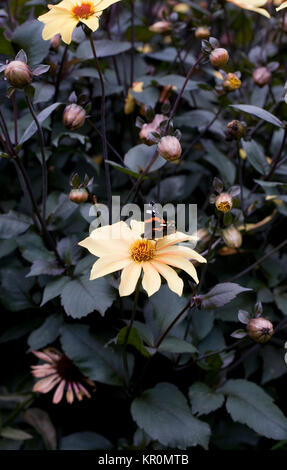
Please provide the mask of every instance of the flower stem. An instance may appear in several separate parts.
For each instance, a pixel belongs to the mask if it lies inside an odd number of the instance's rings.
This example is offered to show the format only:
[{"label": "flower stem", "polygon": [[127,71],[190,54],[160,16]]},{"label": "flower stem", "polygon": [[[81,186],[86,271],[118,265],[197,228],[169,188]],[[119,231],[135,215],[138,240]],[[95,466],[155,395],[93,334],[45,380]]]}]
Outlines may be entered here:
[{"label": "flower stem", "polygon": [[91,47],[95,62],[97,70],[99,74],[102,95],[101,96],[101,124],[103,153],[105,170],[105,176],[107,196],[108,201],[109,213],[109,223],[112,224],[112,193],[110,173],[110,168],[108,162],[107,163],[108,157],[108,151],[106,135],[105,109],[105,88],[103,75],[101,71],[94,44],[93,39],[91,34],[88,35]]},{"label": "flower stem", "polygon": [[14,126],[14,143],[16,147],[18,144],[18,125],[17,118],[18,114],[17,103],[16,89],[14,90],[12,101],[13,99],[13,108]]},{"label": "flower stem", "polygon": [[41,126],[39,122],[32,103],[30,98],[27,93],[26,95],[26,99],[29,109],[37,127],[40,139],[40,146],[42,161],[42,215],[44,222],[46,219],[46,205],[48,186],[48,180],[46,160],[45,151],[45,143],[43,131]]},{"label": "flower stem", "polygon": [[128,365],[127,352],[127,346],[131,330],[133,326],[134,321],[137,310],[138,301],[140,289],[141,280],[141,276],[140,276],[137,283],[132,313],[129,325],[126,331],[126,332],[123,345],[123,365],[125,373],[125,379],[126,385],[128,385],[129,375]]},{"label": "flower stem", "polygon": [[135,45],[135,1],[133,0],[131,0],[131,47],[132,45],[131,51],[131,55],[130,74],[130,84],[132,87],[132,85],[134,81],[134,65]]}]

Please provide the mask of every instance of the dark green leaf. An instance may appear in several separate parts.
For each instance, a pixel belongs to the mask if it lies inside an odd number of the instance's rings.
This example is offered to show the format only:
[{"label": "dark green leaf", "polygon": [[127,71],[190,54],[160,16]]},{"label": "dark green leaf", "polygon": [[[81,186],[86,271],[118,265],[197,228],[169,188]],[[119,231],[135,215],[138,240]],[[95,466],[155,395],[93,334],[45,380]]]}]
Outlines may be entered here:
[{"label": "dark green leaf", "polygon": [[61,315],[57,314],[53,314],[49,316],[39,328],[34,330],[29,336],[28,341],[30,348],[37,350],[47,346],[55,341],[59,334],[59,330],[62,324],[63,320]]},{"label": "dark green leaf", "polygon": [[201,303],[202,308],[207,309],[217,308],[223,306],[228,303],[233,299],[240,293],[252,290],[252,289],[242,287],[239,284],[227,282],[225,283],[218,284],[213,288],[206,294],[200,295]]},{"label": "dark green leaf", "polygon": [[81,318],[94,311],[98,311],[103,315],[112,304],[115,298],[115,291],[114,291],[106,278],[101,278],[91,281],[89,280],[89,276],[87,275],[74,280],[69,281],[64,287],[61,296],[61,303],[67,314],[75,318]]},{"label": "dark green leaf", "polygon": [[206,449],[208,445],[210,433],[210,429],[208,425],[193,417],[183,394],[174,385],[167,383],[161,383],[152,389],[147,390],[138,398],[133,401],[131,408],[132,415],[138,426],[154,439],[158,441],[165,446],[176,448],[185,449],[192,446],[200,445]]},{"label": "dark green leaf", "polygon": [[224,401],[224,395],[216,391],[211,390],[206,384],[200,382],[196,382],[190,387],[189,391],[189,395],[192,407],[193,413],[199,416],[208,414],[216,410],[222,406]]},{"label": "dark green leaf", "polygon": [[[89,332],[88,326],[84,325],[66,325],[61,328],[61,343],[64,351],[75,363],[86,376],[93,380],[112,385],[122,385],[123,381],[124,372],[123,368],[122,355],[116,352],[110,347],[105,347],[99,339]],[[129,372],[132,373],[132,368],[133,362],[132,358],[128,355]]]},{"label": "dark green leaf", "polygon": [[240,105],[235,104],[237,105],[229,105],[232,107],[246,113],[253,115],[257,117],[278,127],[279,127],[283,128],[284,126],[283,122],[278,119],[278,118],[268,111],[265,110],[259,107],[251,105],[244,105],[238,104]]},{"label": "dark green leaf", "polygon": [[226,407],[228,412],[234,421],[239,422],[248,426],[259,434],[271,439],[278,440],[287,439],[287,419],[280,410],[273,402],[274,401],[264,390],[254,383],[240,379],[228,380],[224,386],[219,389],[219,392],[224,393],[227,397]]}]

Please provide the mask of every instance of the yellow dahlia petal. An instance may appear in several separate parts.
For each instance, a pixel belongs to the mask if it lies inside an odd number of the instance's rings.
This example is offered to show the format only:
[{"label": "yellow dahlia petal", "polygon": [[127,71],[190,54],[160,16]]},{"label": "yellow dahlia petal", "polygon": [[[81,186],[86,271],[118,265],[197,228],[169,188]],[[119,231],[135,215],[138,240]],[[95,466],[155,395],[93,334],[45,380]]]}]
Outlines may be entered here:
[{"label": "yellow dahlia petal", "polygon": [[277,9],[276,7],[276,11],[279,11],[287,7],[287,1],[283,2]]},{"label": "yellow dahlia petal", "polygon": [[186,241],[190,240],[191,238],[191,236],[187,234],[180,232],[175,232],[157,241],[157,248],[158,250],[162,248]]},{"label": "yellow dahlia petal", "polygon": [[94,0],[94,3],[96,11],[101,11],[107,8],[111,5],[121,0]]},{"label": "yellow dahlia petal", "polygon": [[106,275],[117,271],[122,269],[130,263],[130,259],[128,258],[117,259],[115,256],[104,256],[96,261],[93,266],[91,272],[90,276],[90,280],[93,280]]},{"label": "yellow dahlia petal", "polygon": [[205,258],[203,257],[198,253],[190,248],[181,246],[170,246],[172,247],[168,247],[158,250],[157,251],[157,256],[162,256],[163,258],[166,254],[167,256],[172,255],[181,256],[185,258],[192,259],[193,259],[201,263],[205,263],[207,262]]},{"label": "yellow dahlia petal", "polygon": [[107,255],[112,255],[113,253],[120,254],[124,254],[129,255],[128,245],[125,241],[121,240],[109,240],[109,243],[105,240],[96,240],[91,237],[88,237],[77,244],[89,250],[89,252],[95,256],[100,257]]},{"label": "yellow dahlia petal", "polygon": [[133,293],[136,287],[142,268],[140,263],[138,263],[130,262],[123,270],[121,276],[121,280],[119,288],[119,295],[121,296],[125,296],[129,295]]},{"label": "yellow dahlia petal", "polygon": [[137,236],[135,234],[128,226],[125,222],[121,221],[111,225],[107,225],[96,229],[91,232],[90,237],[96,240],[103,240],[107,241],[114,240],[120,240],[128,242],[126,243],[136,240]]},{"label": "yellow dahlia petal", "polygon": [[169,266],[163,263],[158,262],[156,261],[152,261],[151,263],[159,273],[162,276],[166,279],[169,288],[174,292],[180,296],[182,295],[183,288],[184,284],[182,280],[174,270]]},{"label": "yellow dahlia petal", "polygon": [[161,279],[159,274],[157,270],[153,267],[151,263],[147,262],[146,262],[142,265],[144,272],[144,274],[142,284],[143,287],[146,291],[149,297],[150,296],[152,295],[160,289],[161,283]]},{"label": "yellow dahlia petal", "polygon": [[143,234],[144,232],[144,222],[139,221],[135,220],[131,220],[130,224],[132,231],[137,233],[138,235],[139,236]]},{"label": "yellow dahlia petal", "polygon": [[173,256],[169,255],[171,256],[166,256],[162,258],[157,256],[156,255],[155,260],[178,268],[183,270],[189,274],[194,280],[197,284],[199,282],[196,270],[192,263],[184,258],[177,256]]},{"label": "yellow dahlia petal", "polygon": [[79,22],[75,19],[72,19],[66,22],[68,23],[66,24],[62,27],[61,31],[59,31],[62,37],[62,39],[66,44],[70,44],[72,39],[72,34],[78,23]]},{"label": "yellow dahlia petal", "polygon": [[99,20],[98,16],[93,15],[86,19],[81,19],[80,21],[83,23],[93,31],[96,31],[99,27]]}]

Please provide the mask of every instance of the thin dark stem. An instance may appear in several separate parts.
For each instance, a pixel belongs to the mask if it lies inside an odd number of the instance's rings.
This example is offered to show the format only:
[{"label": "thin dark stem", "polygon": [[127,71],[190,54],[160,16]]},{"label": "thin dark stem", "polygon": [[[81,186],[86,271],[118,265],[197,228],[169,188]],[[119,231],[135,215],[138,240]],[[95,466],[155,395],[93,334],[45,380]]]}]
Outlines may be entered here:
[{"label": "thin dark stem", "polygon": [[16,96],[17,91],[15,90],[13,94],[13,99],[12,97],[13,103],[13,108],[14,126],[14,143],[16,147],[18,144],[18,118],[17,99],[17,94]]},{"label": "thin dark stem", "polygon": [[[207,252],[206,257],[208,262],[209,255],[212,247],[212,246],[219,224],[220,220],[220,216],[218,215],[217,214],[217,219],[207,248]],[[207,269],[207,263],[203,266],[202,270],[200,280],[198,287],[198,292],[199,294],[200,290],[202,287],[206,273]]]},{"label": "thin dark stem", "polygon": [[[277,167],[281,165],[280,159],[285,146],[287,135],[287,127],[284,129],[284,133],[283,138],[277,152],[273,158],[272,159],[271,169],[270,170],[268,174],[263,178],[261,179],[264,181],[268,181],[271,177],[275,171]],[[259,186],[257,182],[252,189],[250,194],[253,194]]]},{"label": "thin dark stem", "polygon": [[278,251],[286,245],[287,245],[287,239],[282,242],[276,247],[270,251],[258,260],[242,271],[234,276],[228,281],[231,282],[237,279],[238,279],[246,274],[250,271],[255,267],[262,263],[264,261],[270,256]]},{"label": "thin dark stem", "polygon": [[126,331],[126,332],[123,345],[123,365],[125,373],[126,386],[127,385],[128,385],[129,372],[128,367],[127,350],[127,346],[131,330],[132,329],[136,314],[137,310],[138,301],[140,290],[141,281],[141,277],[139,277],[137,284],[136,289],[133,307],[132,313],[129,325]]},{"label": "thin dark stem", "polygon": [[185,307],[184,307],[170,324],[166,330],[164,332],[156,343],[155,346],[156,349],[158,349],[160,345],[166,337],[170,331],[173,327],[186,311],[188,309],[193,307],[195,305],[191,304],[190,300],[189,300]]},{"label": "thin dark stem", "polygon": [[126,199],[125,203],[126,205],[134,191],[134,195],[132,200],[133,202],[135,198],[142,182],[144,178],[158,157],[158,152],[157,149],[153,157],[149,163],[143,171],[140,176],[131,189]]},{"label": "thin dark stem", "polygon": [[48,177],[46,160],[45,151],[45,143],[43,131],[36,114],[32,103],[30,98],[26,93],[26,99],[29,109],[37,127],[40,139],[40,147],[42,162],[42,215],[44,222],[46,219],[46,204],[48,188]]},{"label": "thin dark stem", "polygon": [[132,87],[132,85],[134,81],[134,68],[135,48],[135,1],[133,0],[131,0],[131,47],[132,45],[131,52],[131,61],[130,68],[131,66],[130,73],[130,84]]},{"label": "thin dark stem", "polygon": [[209,129],[212,125],[217,119],[222,110],[221,106],[217,111],[212,119],[206,126],[203,130],[203,131],[198,134],[193,140],[189,146],[185,151],[183,154],[182,158],[184,159],[184,157],[188,154],[195,144],[196,143],[200,140]]},{"label": "thin dark stem", "polygon": [[63,69],[65,63],[68,50],[69,46],[67,45],[66,44],[64,51],[57,76],[55,87],[55,92],[53,101],[54,103],[57,102],[60,89],[60,86]]},{"label": "thin dark stem", "polygon": [[105,109],[105,88],[103,75],[100,67],[95,48],[92,36],[90,33],[89,38],[92,51],[96,65],[97,70],[99,74],[100,81],[102,94],[101,99],[101,114],[102,140],[103,152],[105,171],[105,176],[107,196],[108,201],[109,213],[109,223],[112,224],[112,191],[110,173],[110,169],[108,161],[108,152],[106,134]]},{"label": "thin dark stem", "polygon": [[201,53],[200,55],[196,61],[190,69],[187,75],[184,83],[171,110],[169,117],[169,121],[173,118],[177,110],[178,106],[188,82],[195,71],[197,67],[202,60],[203,59],[203,55]]},{"label": "thin dark stem", "polygon": [[243,183],[242,164],[242,160],[240,156],[240,148],[238,140],[236,143],[237,149],[237,155],[238,167],[238,171],[240,190],[241,208],[243,215],[244,213],[244,206],[243,187]]},{"label": "thin dark stem", "polygon": [[202,355],[195,359],[196,362],[200,361],[218,354],[229,351],[236,348],[245,341],[246,338],[244,338],[228,346],[223,348],[220,350]]}]

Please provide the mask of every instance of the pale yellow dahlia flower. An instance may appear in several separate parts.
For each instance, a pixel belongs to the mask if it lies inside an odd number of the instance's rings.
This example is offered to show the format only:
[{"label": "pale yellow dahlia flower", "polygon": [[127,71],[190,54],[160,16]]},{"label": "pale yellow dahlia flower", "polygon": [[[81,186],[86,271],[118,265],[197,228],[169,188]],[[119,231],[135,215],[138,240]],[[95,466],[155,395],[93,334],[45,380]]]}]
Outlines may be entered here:
[{"label": "pale yellow dahlia flower", "polygon": [[262,8],[267,2],[267,0],[225,0],[231,3],[232,3],[237,6],[244,9],[256,12],[267,17],[268,18],[270,18],[270,15],[266,9]]},{"label": "pale yellow dahlia flower", "polygon": [[287,7],[287,1],[284,1],[277,9],[276,7],[276,11],[279,11]]},{"label": "pale yellow dahlia flower", "polygon": [[94,264],[91,270],[90,281],[122,269],[119,291],[120,296],[128,296],[134,292],[139,278],[143,269],[142,285],[149,297],[159,290],[161,285],[161,275],[165,278],[170,289],[181,297],[183,289],[183,281],[170,266],[186,271],[198,284],[198,279],[195,266],[188,260],[192,259],[204,264],[207,260],[189,247],[179,246],[177,244],[191,239],[192,237],[181,232],[177,232],[156,240],[150,240],[140,237],[144,232],[144,223],[132,220],[130,228],[124,221],[98,228],[91,232],[89,236],[78,244],[88,249],[91,253],[99,258]]},{"label": "pale yellow dahlia flower", "polygon": [[99,19],[104,9],[121,0],[63,0],[56,5],[48,5],[50,11],[38,17],[38,20],[45,24],[42,34],[43,39],[46,40],[51,39],[54,35],[59,34],[61,35],[63,40],[66,44],[70,44],[73,32],[79,22],[83,23],[93,31],[97,30],[99,26]]}]

